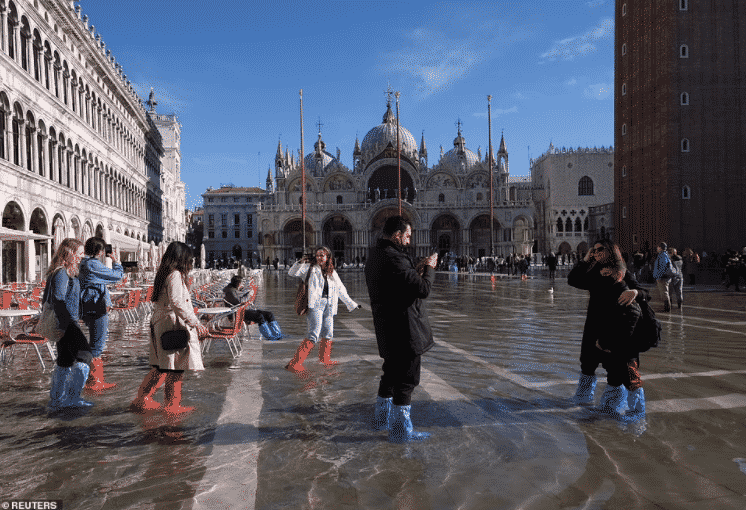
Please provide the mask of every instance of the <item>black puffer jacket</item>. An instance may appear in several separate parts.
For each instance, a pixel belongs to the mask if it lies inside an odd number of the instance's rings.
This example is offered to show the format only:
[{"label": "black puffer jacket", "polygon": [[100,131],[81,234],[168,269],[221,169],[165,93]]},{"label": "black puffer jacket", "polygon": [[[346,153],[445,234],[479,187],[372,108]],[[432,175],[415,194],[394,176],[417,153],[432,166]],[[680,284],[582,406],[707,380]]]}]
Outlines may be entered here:
[{"label": "black puffer jacket", "polygon": [[[649,294],[641,288],[631,273],[626,271],[624,279],[620,282],[614,282],[611,276],[601,275],[602,266],[598,264],[591,265],[589,262],[581,261],[573,268],[568,276],[568,284],[574,287],[590,291],[590,297],[582,342],[584,347],[589,347],[598,341],[601,347],[623,356],[636,357],[638,353],[631,338],[635,326],[641,315],[641,310],[637,302],[649,299]],[[625,290],[638,290],[636,302],[629,306],[617,304],[618,298]]]},{"label": "black puffer jacket", "polygon": [[370,253],[365,268],[366,281],[370,298],[379,352],[381,358],[421,355],[430,349],[434,344],[433,337],[422,299],[427,298],[430,293],[436,270],[427,265],[422,276],[416,270],[412,260],[404,250],[389,240],[380,239]]}]

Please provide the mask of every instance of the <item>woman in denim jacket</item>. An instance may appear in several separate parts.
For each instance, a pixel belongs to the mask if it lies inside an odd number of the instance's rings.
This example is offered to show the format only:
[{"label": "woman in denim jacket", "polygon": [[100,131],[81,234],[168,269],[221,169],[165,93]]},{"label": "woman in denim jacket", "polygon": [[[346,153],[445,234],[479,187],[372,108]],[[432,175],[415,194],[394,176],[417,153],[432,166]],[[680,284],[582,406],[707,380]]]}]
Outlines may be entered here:
[{"label": "woman in denim jacket", "polygon": [[327,247],[322,246],[317,249],[313,261],[304,256],[290,268],[289,275],[305,279],[309,271],[308,290],[307,335],[298,348],[293,358],[285,368],[296,373],[306,371],[302,364],[318,340],[322,341],[319,347],[319,361],[328,366],[338,363],[330,360],[333,332],[333,321],[338,309],[338,300],[342,299],[349,311],[362,307],[350,298],[345,287],[334,268],[331,252]]}]

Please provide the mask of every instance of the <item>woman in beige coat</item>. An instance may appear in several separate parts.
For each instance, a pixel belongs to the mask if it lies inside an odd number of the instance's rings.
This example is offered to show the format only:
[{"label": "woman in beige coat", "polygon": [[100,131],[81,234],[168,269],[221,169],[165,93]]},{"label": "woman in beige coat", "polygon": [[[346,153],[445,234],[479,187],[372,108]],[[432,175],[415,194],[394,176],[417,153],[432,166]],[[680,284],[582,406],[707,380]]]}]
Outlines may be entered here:
[{"label": "woman in beige coat", "polygon": [[[151,399],[158,387],[165,382],[164,392],[165,400],[163,409],[166,413],[175,415],[194,410],[194,407],[181,407],[183,374],[185,370],[204,371],[198,337],[207,335],[207,329],[200,322],[194,312],[187,283],[188,274],[192,267],[194,258],[191,250],[185,243],[173,242],[167,248],[155,277],[152,299],[154,308],[150,323],[149,363],[152,367],[151,371],[146,375],[131,406],[136,412],[161,407]],[[189,332],[188,347],[175,350],[163,350],[161,343],[161,334],[172,330],[185,330]]]}]

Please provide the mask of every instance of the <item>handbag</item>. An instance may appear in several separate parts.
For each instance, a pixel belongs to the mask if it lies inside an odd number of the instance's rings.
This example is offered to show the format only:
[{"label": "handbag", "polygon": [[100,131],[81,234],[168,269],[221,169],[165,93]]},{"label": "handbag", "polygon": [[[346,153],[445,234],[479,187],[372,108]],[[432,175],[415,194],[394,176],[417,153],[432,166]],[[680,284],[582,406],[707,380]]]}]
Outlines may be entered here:
[{"label": "handbag", "polygon": [[297,292],[294,306],[295,310],[298,315],[305,315],[308,311],[308,283],[310,276],[311,272],[311,268],[309,267],[308,273],[305,279],[300,282]]},{"label": "handbag", "polygon": [[60,329],[59,323],[52,303],[48,301],[43,303],[42,311],[38,321],[34,329],[34,333],[43,337],[52,343],[56,343],[61,339],[65,332]]},{"label": "handbag", "polygon": [[50,276],[44,295],[47,299],[43,302],[42,309],[39,319],[33,330],[34,333],[43,337],[52,343],[57,343],[65,333],[60,327],[59,322],[49,295],[50,294],[49,287],[54,276]]},{"label": "handbag", "polygon": [[172,330],[164,332],[161,336],[161,342],[163,350],[177,350],[182,349],[188,346],[189,336],[189,332],[185,330]]},{"label": "handbag", "polygon": [[633,338],[638,352],[645,352],[652,348],[658,347],[661,340],[661,334],[662,326],[660,322],[656,317],[654,312],[646,300],[642,300],[639,304],[641,309],[641,316],[634,330]]}]

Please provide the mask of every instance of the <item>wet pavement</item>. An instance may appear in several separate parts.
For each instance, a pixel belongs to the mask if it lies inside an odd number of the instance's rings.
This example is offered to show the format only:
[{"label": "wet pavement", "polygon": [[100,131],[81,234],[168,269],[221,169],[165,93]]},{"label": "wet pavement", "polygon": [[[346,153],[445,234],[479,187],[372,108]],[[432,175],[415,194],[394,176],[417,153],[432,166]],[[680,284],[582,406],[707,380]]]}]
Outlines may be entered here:
[{"label": "wet pavement", "polygon": [[[265,272],[257,304],[273,311],[289,338],[276,342],[259,341],[255,325],[239,359],[233,360],[224,344],[215,344],[205,358],[206,371],[186,376],[183,402],[198,409],[176,421],[156,412],[143,416],[128,412],[128,406],[148,368],[144,319],[131,326],[114,320],[105,358],[108,378],[118,386],[100,395],[89,395],[96,407],[72,414],[47,413],[50,372],[41,373],[33,350],[18,349],[12,364],[0,368],[0,416],[1,500],[62,500],[66,509],[226,509],[578,509],[746,509],[746,371],[744,349],[746,295],[710,287],[685,288],[685,308],[663,315],[662,346],[642,355],[641,367],[647,400],[646,426],[624,425],[571,404],[588,293],[568,287],[565,280],[497,278],[493,283],[488,276],[439,273],[428,306],[437,344],[423,359],[422,383],[413,395],[412,418],[416,428],[433,434],[427,442],[404,445],[389,444],[386,433],[369,430],[380,370],[363,272],[353,270],[340,273],[351,295],[365,307],[349,314],[342,306],[335,322],[334,358],[343,363],[327,369],[318,364],[315,349],[305,364],[311,373],[303,380],[283,369],[305,332],[305,321],[291,311],[297,282],[281,272]],[[600,368],[597,400],[606,384]]]}]

